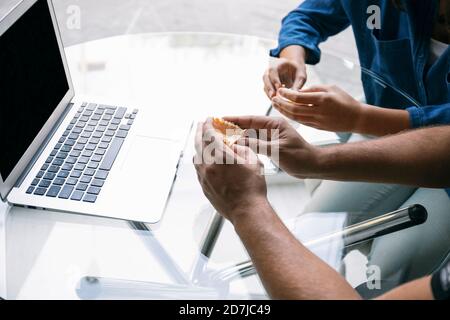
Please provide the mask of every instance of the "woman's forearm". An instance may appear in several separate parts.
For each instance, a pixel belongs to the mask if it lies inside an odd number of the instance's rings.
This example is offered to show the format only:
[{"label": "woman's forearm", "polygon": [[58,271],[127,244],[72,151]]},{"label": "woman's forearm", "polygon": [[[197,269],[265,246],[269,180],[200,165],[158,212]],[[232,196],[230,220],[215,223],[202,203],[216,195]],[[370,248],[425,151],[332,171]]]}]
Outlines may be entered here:
[{"label": "woman's forearm", "polygon": [[305,49],[301,46],[296,45],[292,45],[285,48],[281,51],[280,56],[282,58],[283,58],[294,61],[298,63],[304,64],[306,60],[306,55],[307,53]]},{"label": "woman's forearm", "polygon": [[358,123],[355,129],[355,133],[379,136],[383,136],[391,134],[395,134],[410,129],[410,122],[409,113],[405,110],[400,110],[384,108],[368,105],[362,105],[361,111]]}]

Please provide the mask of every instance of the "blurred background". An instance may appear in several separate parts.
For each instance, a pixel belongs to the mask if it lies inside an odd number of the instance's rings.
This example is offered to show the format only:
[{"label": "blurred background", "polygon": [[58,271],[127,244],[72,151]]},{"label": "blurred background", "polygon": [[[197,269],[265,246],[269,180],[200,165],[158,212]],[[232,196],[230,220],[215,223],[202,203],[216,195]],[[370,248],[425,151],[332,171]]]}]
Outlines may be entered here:
[{"label": "blurred background", "polygon": [[[282,18],[291,10],[300,4],[303,0],[94,0],[53,0],[65,46],[69,46],[91,40],[124,34],[150,32],[171,32],[175,31],[210,32],[230,33],[259,36],[263,38],[276,39],[280,28]],[[322,49],[344,58],[356,60],[357,56],[352,32],[350,28],[343,33],[331,39],[322,45]],[[0,0],[0,13],[1,17],[21,0]],[[74,26],[72,18],[75,14],[79,14],[80,20],[79,25]]]}]

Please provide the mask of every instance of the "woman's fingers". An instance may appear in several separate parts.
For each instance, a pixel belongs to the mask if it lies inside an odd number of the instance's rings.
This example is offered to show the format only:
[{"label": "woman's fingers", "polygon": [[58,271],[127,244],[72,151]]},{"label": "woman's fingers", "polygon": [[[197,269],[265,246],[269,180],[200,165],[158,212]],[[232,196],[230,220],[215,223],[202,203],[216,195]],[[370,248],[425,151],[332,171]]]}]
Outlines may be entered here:
[{"label": "woman's fingers", "polygon": [[281,109],[293,115],[294,116],[315,116],[317,113],[314,106],[301,105],[296,103],[292,103],[291,101],[288,101],[279,97],[275,97],[273,100],[273,104],[277,109]]},{"label": "woman's fingers", "polygon": [[284,97],[284,98],[296,103],[303,104],[308,104],[319,105],[323,103],[326,93],[324,92],[306,92],[302,91],[298,92],[289,89],[281,88],[278,92],[280,96]]}]

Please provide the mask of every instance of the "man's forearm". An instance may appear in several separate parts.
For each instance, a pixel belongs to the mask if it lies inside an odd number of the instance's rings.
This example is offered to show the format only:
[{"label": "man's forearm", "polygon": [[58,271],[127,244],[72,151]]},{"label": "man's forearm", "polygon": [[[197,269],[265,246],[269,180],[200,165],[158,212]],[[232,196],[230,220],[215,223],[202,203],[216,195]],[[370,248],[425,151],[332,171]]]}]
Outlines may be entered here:
[{"label": "man's forearm", "polygon": [[357,143],[351,143],[317,150],[317,164],[310,177],[326,179],[348,181],[361,181],[385,183],[392,183],[437,188],[450,187],[450,126],[437,127],[412,131],[379,139]]},{"label": "man's forearm", "polygon": [[277,216],[267,201],[262,201],[249,209],[240,208],[242,214],[234,214],[237,218],[232,221],[237,232],[249,253],[261,279],[269,295],[275,299],[293,299],[298,300],[321,299],[360,299],[359,295],[352,288],[340,275],[306,248],[294,237]]}]

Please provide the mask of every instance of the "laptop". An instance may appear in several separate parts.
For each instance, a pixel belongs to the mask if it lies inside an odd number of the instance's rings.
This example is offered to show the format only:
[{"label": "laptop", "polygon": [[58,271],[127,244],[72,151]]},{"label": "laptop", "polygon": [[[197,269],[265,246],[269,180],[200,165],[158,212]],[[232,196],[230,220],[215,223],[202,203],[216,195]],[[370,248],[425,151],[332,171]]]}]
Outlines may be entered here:
[{"label": "laptop", "polygon": [[0,194],[2,200],[12,205],[106,217],[156,224],[161,220],[177,171],[178,164],[193,122],[186,121],[185,126],[177,126],[176,135],[174,131],[160,130],[161,123],[155,123],[154,112],[145,108],[84,102],[76,102],[74,89],[71,80],[53,7],[51,0],[24,0],[0,21]]}]

